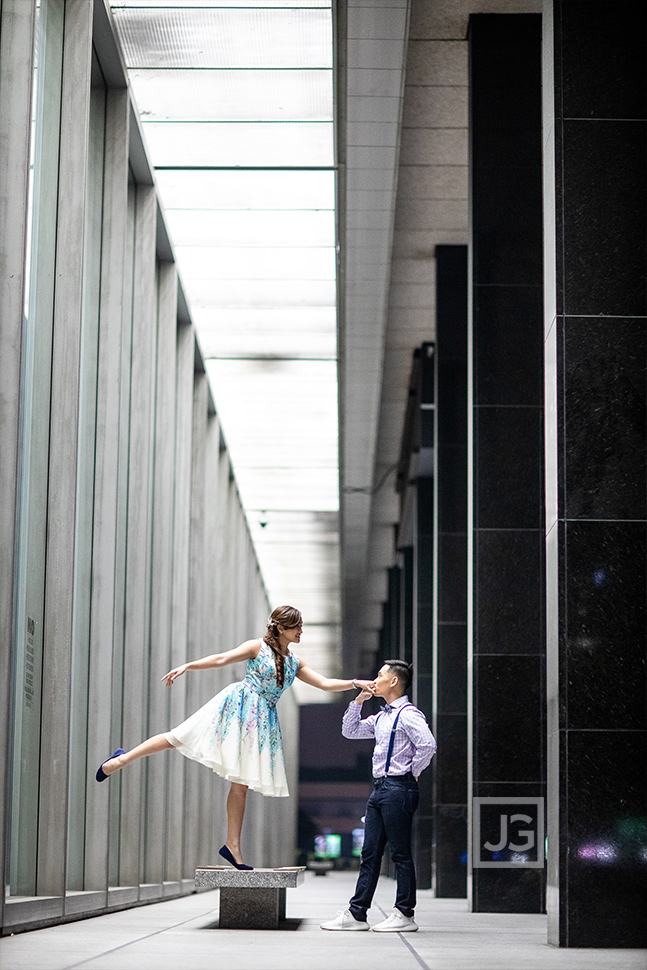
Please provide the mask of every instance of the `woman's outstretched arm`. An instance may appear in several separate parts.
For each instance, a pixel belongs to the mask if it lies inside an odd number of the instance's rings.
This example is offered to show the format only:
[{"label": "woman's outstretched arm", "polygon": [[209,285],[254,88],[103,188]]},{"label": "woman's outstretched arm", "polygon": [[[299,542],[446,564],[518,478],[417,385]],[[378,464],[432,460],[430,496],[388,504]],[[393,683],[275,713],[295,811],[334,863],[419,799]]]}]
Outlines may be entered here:
[{"label": "woman's outstretched arm", "polygon": [[299,669],[296,675],[301,681],[326,692],[339,692],[354,689],[368,691],[372,692],[372,687],[373,681],[359,680],[345,680],[334,678],[327,678],[315,671],[301,660]]},{"label": "woman's outstretched arm", "polygon": [[259,639],[247,641],[239,646],[223,653],[212,655],[178,666],[167,673],[160,679],[170,687],[176,678],[180,676],[188,670],[202,670],[223,667],[231,664],[248,660],[256,657],[260,649],[261,643]]}]

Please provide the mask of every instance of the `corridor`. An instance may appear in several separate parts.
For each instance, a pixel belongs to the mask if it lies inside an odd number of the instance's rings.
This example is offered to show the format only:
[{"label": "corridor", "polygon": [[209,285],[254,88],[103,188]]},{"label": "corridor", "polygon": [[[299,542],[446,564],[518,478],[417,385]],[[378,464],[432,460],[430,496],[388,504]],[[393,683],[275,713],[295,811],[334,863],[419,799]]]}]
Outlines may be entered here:
[{"label": "corridor", "polygon": [[[305,970],[373,970],[383,966],[395,970],[593,970],[646,970],[647,955],[644,950],[554,948],[546,943],[546,915],[469,914],[465,899],[433,899],[430,890],[420,892],[416,917],[421,929],[415,934],[333,933],[321,931],[318,924],[344,906],[354,887],[354,873],[339,872],[318,878],[308,871],[304,885],[287,893],[287,922],[277,931],[218,930],[218,892],[204,893],[0,939],[0,966],[5,970],[182,970],[190,966],[192,970]],[[374,923],[388,913],[393,903],[394,881],[382,878],[368,920]]]}]

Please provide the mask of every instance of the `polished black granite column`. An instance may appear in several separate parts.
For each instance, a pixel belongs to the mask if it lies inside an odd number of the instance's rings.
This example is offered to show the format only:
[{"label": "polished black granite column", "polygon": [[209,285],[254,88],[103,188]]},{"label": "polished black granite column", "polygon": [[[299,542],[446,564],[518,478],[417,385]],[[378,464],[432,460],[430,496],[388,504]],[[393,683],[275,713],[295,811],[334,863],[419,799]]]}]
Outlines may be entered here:
[{"label": "polished black granite column", "polygon": [[[474,15],[469,20],[470,69],[471,305],[468,351],[469,410],[468,545],[468,667],[470,671],[469,802],[472,824],[478,815],[473,798],[541,798],[545,796],[545,686],[543,432],[541,19],[540,15]],[[481,818],[490,838],[482,832],[479,856],[471,851],[468,895],[475,912],[543,912],[544,903],[543,843],[533,822],[535,844],[532,852],[516,852],[514,848],[528,839],[516,830],[499,851],[486,851],[483,843],[499,844],[499,815],[529,814],[529,807],[510,803]]]},{"label": "polished black granite column", "polygon": [[644,2],[559,2],[545,4],[544,21],[546,461],[546,521],[549,799],[548,806],[548,887],[549,943],[573,947],[647,947],[647,804],[646,551],[647,487],[645,439],[647,350],[646,245],[646,6]]},{"label": "polished black granite column", "polygon": [[[433,639],[433,479],[429,477],[419,477],[416,488],[417,522],[414,539],[415,597],[416,622],[415,629],[414,683],[409,696],[424,713],[431,728],[433,720],[432,713],[433,684],[432,675]],[[420,800],[414,820],[413,836],[414,842],[414,856],[419,889],[429,889],[432,885],[433,812],[433,778],[431,770],[427,769],[419,778]]]},{"label": "polished black granite column", "polygon": [[[400,564],[396,563],[389,571],[388,580],[388,599],[383,605],[382,624],[379,636],[379,646],[374,667],[376,673],[387,659],[403,659],[404,646],[401,633],[403,621],[401,613],[403,596],[404,570]],[[391,858],[388,843],[382,866],[382,874],[395,878],[395,867]],[[375,698],[364,704],[363,716],[379,712],[384,703],[381,699]]]},{"label": "polished black granite column", "polygon": [[382,624],[379,634],[379,641],[378,654],[375,660],[375,673],[387,658],[400,658],[400,577],[401,569],[397,564],[388,569],[388,597],[382,606]]},{"label": "polished black granite column", "polygon": [[431,765],[433,811],[434,815],[432,857],[433,886],[437,897],[465,897],[466,890],[467,830],[467,246],[437,246],[436,251],[436,371],[437,451],[435,480],[437,548],[436,559],[436,642],[433,672],[436,685],[432,718],[438,743],[438,752]]},{"label": "polished black granite column", "polygon": [[411,664],[413,657],[414,615],[414,566],[413,545],[408,545],[402,551],[402,566],[400,572],[400,657]]},{"label": "polished black granite column", "polygon": [[[433,670],[434,616],[434,484],[433,473],[435,434],[435,357],[433,345],[423,344],[420,355],[421,377],[417,404],[419,409],[418,475],[416,486],[416,510],[414,536],[415,653],[413,659],[415,680],[412,698],[433,727],[433,699],[434,693]],[[434,841],[433,773],[428,768],[419,779],[420,799],[414,822],[414,840],[417,881],[420,889],[429,889],[432,885],[432,848]]]},{"label": "polished black granite column", "polygon": [[[393,643],[393,611],[397,604],[400,613],[399,650],[390,654],[413,663],[414,679],[408,696],[423,711],[431,727],[433,708],[434,591],[434,504],[435,364],[433,343],[424,343],[414,353],[398,471],[398,491],[400,495],[400,518],[397,530],[397,545],[401,567],[389,577],[389,603],[384,608],[381,644]],[[420,778],[420,800],[413,827],[413,850],[419,889],[430,889],[432,883],[433,808],[433,782],[431,770],[426,770]]]}]

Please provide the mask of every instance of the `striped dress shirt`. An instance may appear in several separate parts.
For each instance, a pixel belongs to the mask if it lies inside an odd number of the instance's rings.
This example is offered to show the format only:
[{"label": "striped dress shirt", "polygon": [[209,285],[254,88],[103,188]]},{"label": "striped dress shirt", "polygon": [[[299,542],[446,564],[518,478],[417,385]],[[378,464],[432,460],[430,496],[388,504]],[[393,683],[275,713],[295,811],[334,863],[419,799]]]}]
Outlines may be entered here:
[{"label": "striped dress shirt", "polygon": [[[405,708],[398,719],[388,776],[403,775],[410,771],[416,779],[429,764],[436,750],[436,742],[421,711],[412,705]],[[342,725],[342,736],[352,739],[374,737],[376,741],[373,756],[373,774],[375,778],[384,777],[388,750],[394,721],[400,707],[410,704],[408,697],[404,695],[395,700],[391,705],[387,705],[377,714],[361,719],[361,706],[351,701],[344,715]]]}]

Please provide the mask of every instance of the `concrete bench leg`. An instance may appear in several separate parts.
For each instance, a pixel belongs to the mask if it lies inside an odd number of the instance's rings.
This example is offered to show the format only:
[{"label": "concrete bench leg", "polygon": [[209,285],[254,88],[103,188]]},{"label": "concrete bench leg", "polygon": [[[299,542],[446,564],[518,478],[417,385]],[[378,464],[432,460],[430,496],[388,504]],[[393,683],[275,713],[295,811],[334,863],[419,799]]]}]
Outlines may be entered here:
[{"label": "concrete bench leg", "polygon": [[275,888],[228,888],[220,888],[219,928],[244,929],[277,929],[280,919],[285,918],[285,908],[286,890]]}]

